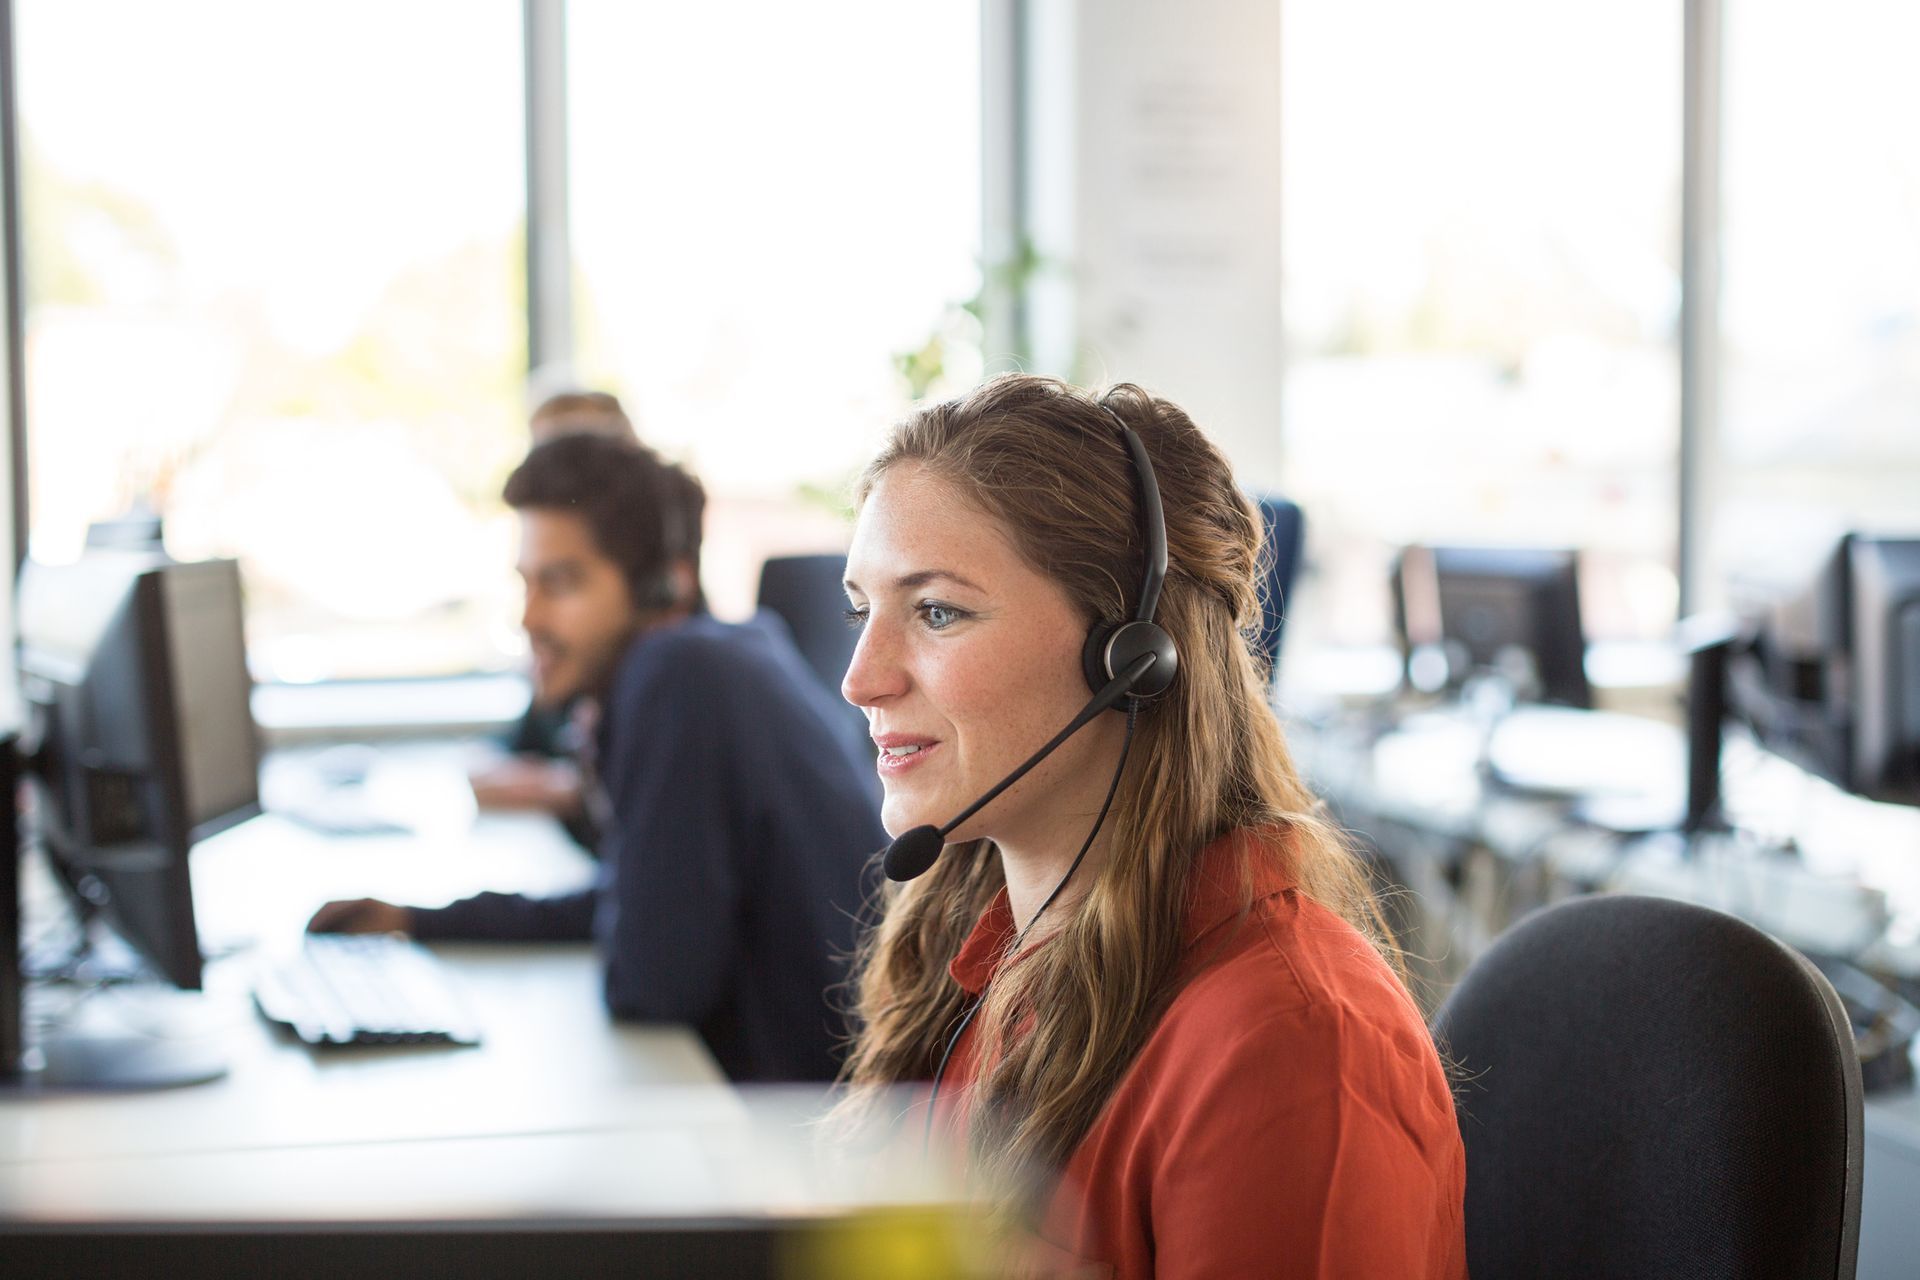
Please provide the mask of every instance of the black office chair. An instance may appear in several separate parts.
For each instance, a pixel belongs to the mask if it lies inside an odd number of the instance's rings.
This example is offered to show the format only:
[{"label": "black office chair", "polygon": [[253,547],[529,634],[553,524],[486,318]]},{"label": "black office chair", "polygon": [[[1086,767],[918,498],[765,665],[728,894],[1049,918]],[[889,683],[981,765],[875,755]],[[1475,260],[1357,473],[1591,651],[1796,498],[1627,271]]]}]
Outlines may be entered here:
[{"label": "black office chair", "polygon": [[1705,908],[1662,899],[1621,895],[1580,899],[1541,910],[1514,926],[1472,965],[1435,1019],[1435,1038],[1455,1064],[1467,1169],[1465,1224],[1473,1280],[1552,1277],[1852,1278],[1859,1237],[1863,1131],[1860,1076],[1848,1020],[1831,986],[1807,960],[1741,920]]},{"label": "black office chair", "polygon": [[843,554],[819,554],[769,558],[763,565],[757,592],[758,605],[780,616],[790,629],[798,650],[837,700],[840,696],[840,687],[853,655],[858,636],[846,622],[847,601],[843,585],[846,560]]},{"label": "black office chair", "polygon": [[1257,649],[1265,658],[1270,680],[1276,676],[1285,611],[1301,559],[1304,542],[1304,514],[1296,503],[1269,495],[1254,498],[1262,519],[1263,529],[1261,605],[1262,619]]}]

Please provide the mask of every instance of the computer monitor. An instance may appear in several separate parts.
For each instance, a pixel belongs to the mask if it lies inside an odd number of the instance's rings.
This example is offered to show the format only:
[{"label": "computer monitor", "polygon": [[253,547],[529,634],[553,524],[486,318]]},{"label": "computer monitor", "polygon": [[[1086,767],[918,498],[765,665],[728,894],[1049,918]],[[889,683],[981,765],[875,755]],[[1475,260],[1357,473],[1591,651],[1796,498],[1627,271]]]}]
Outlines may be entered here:
[{"label": "computer monitor", "polygon": [[159,515],[143,510],[134,510],[113,518],[90,523],[86,529],[85,546],[90,550],[110,550],[160,552],[164,546],[164,522]]},{"label": "computer monitor", "polygon": [[1849,534],[1839,540],[1796,585],[1736,583],[1737,626],[1725,659],[1725,712],[1746,723],[1765,746],[1852,793],[1879,800],[1920,805],[1920,537],[1900,538]]},{"label": "computer monitor", "polygon": [[1920,538],[1898,539],[1857,537],[1849,540],[1853,719],[1851,771],[1853,789],[1875,798],[1920,806]]},{"label": "computer monitor", "polygon": [[[251,713],[237,566],[231,561],[177,564],[151,554],[100,552],[59,568],[29,562],[21,572],[18,606],[20,680],[27,725],[22,745],[30,795],[28,837],[40,846],[83,922],[111,927],[168,983],[191,990],[202,985],[202,960],[194,919],[188,856],[195,841],[259,812],[259,741]],[[119,1075],[126,1064],[102,1061],[92,1066]]]},{"label": "computer monitor", "polygon": [[1592,707],[1592,691],[1585,672],[1585,640],[1580,611],[1576,553],[1562,549],[1454,546],[1414,546],[1402,552],[1394,572],[1396,623],[1410,661],[1437,648],[1445,657],[1444,685],[1456,687],[1475,674],[1494,674],[1509,679],[1520,699],[1583,708]]}]

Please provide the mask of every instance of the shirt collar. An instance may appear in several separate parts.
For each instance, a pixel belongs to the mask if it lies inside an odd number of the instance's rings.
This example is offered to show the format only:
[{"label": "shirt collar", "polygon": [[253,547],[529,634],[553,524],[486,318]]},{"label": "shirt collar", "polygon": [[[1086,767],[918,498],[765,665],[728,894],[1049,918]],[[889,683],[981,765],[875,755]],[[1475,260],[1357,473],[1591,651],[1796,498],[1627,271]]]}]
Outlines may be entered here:
[{"label": "shirt collar", "polygon": [[976,996],[982,992],[1002,961],[1015,933],[1007,890],[1003,887],[991,901],[972,931],[948,966],[950,976],[969,994]]},{"label": "shirt collar", "polygon": [[[1230,832],[1201,851],[1192,879],[1182,941],[1189,947],[1207,933],[1239,915],[1249,905],[1291,890],[1297,883],[1280,856],[1286,844],[1278,829],[1267,829]],[[1003,962],[1016,933],[1007,892],[1003,887],[990,903],[948,966],[950,976],[970,995],[979,996]]]},{"label": "shirt collar", "polygon": [[1193,873],[1183,940],[1189,947],[1215,928],[1239,916],[1251,906],[1297,887],[1287,856],[1289,842],[1278,828],[1269,827],[1229,832],[1204,849]]}]

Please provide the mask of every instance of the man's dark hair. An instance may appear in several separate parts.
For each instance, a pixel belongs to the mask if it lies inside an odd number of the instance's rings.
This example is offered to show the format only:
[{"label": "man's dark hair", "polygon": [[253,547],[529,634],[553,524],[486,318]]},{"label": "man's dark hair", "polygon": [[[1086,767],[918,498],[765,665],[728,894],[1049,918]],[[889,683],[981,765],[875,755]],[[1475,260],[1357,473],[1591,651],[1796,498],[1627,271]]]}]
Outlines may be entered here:
[{"label": "man's dark hair", "polygon": [[[676,560],[688,560],[698,576],[705,494],[697,478],[633,440],[601,435],[564,433],[536,446],[505,482],[503,499],[514,510],[536,509],[569,512],[583,518],[599,550],[623,570],[636,604],[645,609],[676,603],[668,570]],[[696,587],[694,608],[703,604]]]}]

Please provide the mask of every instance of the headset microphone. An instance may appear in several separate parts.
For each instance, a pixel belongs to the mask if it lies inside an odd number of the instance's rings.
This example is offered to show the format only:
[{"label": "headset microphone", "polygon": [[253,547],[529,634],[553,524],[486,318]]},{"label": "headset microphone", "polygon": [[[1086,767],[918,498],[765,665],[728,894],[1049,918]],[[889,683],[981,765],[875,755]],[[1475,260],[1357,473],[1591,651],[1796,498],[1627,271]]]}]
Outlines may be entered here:
[{"label": "headset microphone", "polygon": [[941,828],[925,824],[909,830],[891,842],[884,854],[884,870],[889,879],[896,881],[911,881],[929,870],[944,848],[946,836],[1006,790],[1099,714],[1111,708],[1157,665],[1159,655],[1146,653],[1139,656],[1095,696],[1068,725],[1003,780]]}]

